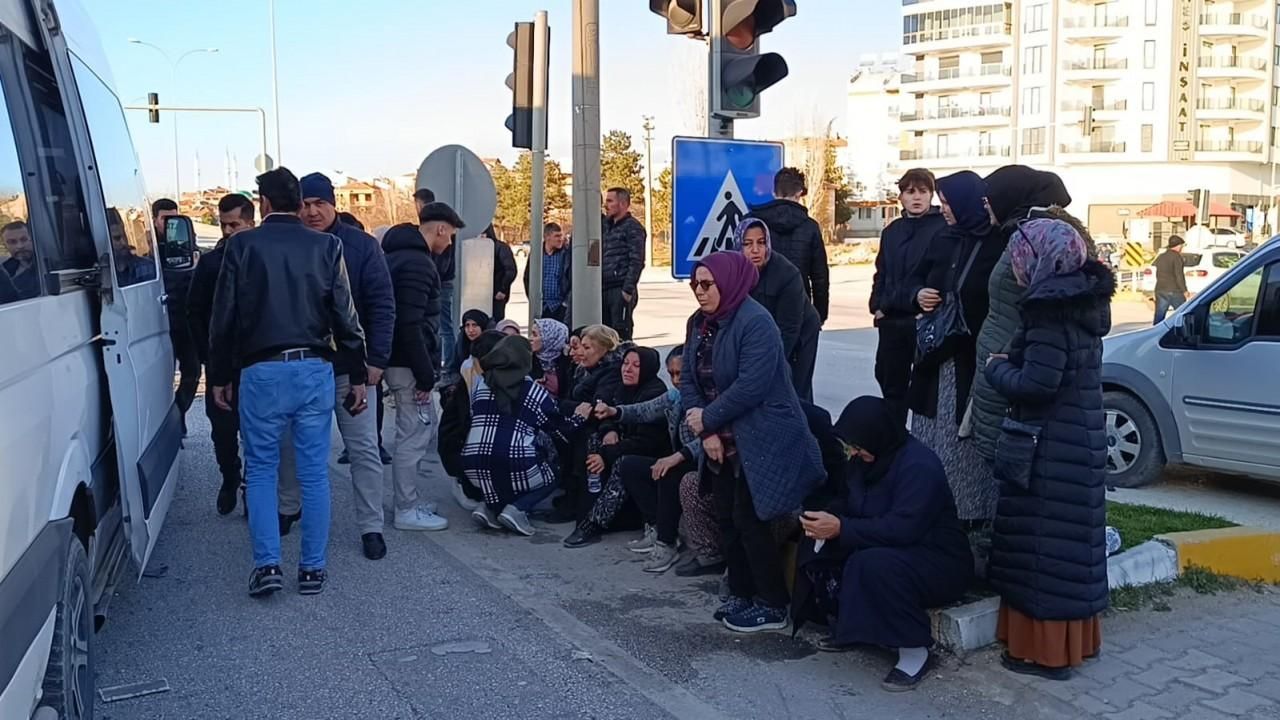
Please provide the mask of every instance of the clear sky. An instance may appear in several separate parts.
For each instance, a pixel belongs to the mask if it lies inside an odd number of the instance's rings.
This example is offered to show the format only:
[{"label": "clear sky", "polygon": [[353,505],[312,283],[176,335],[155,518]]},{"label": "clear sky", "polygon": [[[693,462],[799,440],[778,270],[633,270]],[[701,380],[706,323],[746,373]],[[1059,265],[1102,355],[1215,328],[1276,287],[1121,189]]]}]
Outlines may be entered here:
[{"label": "clear sky", "polygon": [[[466,145],[483,157],[515,157],[503,124],[510,110],[510,93],[504,84],[513,56],[505,41],[515,20],[531,20],[536,9],[548,10],[552,48],[549,155],[568,165],[571,152],[570,99],[571,0],[276,0],[283,163],[298,173],[336,170],[363,177],[413,171],[430,150],[450,142]],[[269,26],[266,0],[83,0],[101,35],[123,103],[144,104],[147,91],[160,92],[162,104],[271,107]],[[763,118],[737,123],[739,137],[780,138],[837,120],[836,130],[845,135],[846,82],[861,55],[895,49],[900,41],[900,0],[797,0],[798,13],[764,38],[763,48],[785,55],[791,75],[763,95]],[[629,131],[640,144],[643,114],[655,117],[655,165],[667,162],[670,136],[694,131],[695,93],[704,93],[703,44],[666,33],[663,19],[649,12],[646,0],[601,0],[601,127]],[[259,143],[255,116],[184,116],[179,124],[182,187],[193,189],[197,151],[203,187],[223,183],[226,150],[237,155],[241,187],[250,186]],[[149,125],[143,112],[133,112],[129,121],[151,193],[170,192],[173,186],[172,129],[168,119]],[[130,37],[157,44],[174,58],[193,48],[217,47],[218,54],[193,54],[182,61],[176,90],[171,88],[169,67],[156,50],[127,42]],[[275,153],[274,126],[270,123],[270,147]]]}]

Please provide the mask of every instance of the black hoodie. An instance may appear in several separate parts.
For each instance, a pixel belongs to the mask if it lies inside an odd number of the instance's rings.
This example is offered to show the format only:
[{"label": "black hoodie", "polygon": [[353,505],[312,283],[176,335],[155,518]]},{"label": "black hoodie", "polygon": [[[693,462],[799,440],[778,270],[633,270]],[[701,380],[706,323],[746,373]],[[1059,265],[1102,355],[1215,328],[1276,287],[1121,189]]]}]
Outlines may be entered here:
[{"label": "black hoodie", "polygon": [[919,288],[915,280],[918,269],[927,256],[934,236],[947,225],[938,208],[932,207],[922,215],[913,217],[905,214],[892,222],[882,231],[869,305],[871,313],[883,312],[889,322],[898,321],[914,325],[914,316],[920,312],[915,298]]},{"label": "black hoodie", "polygon": [[395,322],[389,367],[408,367],[413,371],[416,389],[430,392],[436,381],[435,369],[439,364],[439,333],[441,285],[435,260],[417,226],[406,223],[389,228],[383,239],[382,245],[390,275],[395,299]]},{"label": "black hoodie", "polygon": [[787,258],[800,272],[805,290],[824,323],[827,319],[829,307],[829,271],[826,252],[819,225],[811,218],[803,205],[787,199],[777,199],[752,208],[748,217],[757,218],[765,222],[770,232],[772,249]]}]

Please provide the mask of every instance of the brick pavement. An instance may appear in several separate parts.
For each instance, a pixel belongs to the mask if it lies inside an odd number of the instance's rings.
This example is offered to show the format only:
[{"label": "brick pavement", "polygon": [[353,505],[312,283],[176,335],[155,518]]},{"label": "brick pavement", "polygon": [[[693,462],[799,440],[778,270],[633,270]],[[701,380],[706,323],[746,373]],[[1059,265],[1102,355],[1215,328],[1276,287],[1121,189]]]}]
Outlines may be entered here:
[{"label": "brick pavement", "polygon": [[1104,621],[1103,656],[1082,666],[1071,681],[1055,682],[1008,673],[999,666],[999,652],[992,649],[966,659],[962,672],[976,685],[987,685],[992,701],[1032,709],[1027,718],[1096,718],[1110,720],[1219,720],[1225,718],[1247,720],[1280,720],[1280,589],[1270,588],[1260,592],[1245,591],[1215,596],[1200,596],[1185,592],[1172,600],[1169,611],[1146,610],[1108,615]]}]

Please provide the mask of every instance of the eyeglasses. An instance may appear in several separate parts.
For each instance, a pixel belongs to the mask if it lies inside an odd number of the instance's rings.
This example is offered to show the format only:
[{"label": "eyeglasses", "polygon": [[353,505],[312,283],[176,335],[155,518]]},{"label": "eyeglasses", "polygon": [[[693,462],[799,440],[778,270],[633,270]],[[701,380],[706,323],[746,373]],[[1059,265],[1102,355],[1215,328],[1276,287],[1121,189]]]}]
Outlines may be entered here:
[{"label": "eyeglasses", "polygon": [[716,286],[715,280],[690,280],[690,286],[695,292],[700,289],[704,292],[708,292],[711,288]]}]

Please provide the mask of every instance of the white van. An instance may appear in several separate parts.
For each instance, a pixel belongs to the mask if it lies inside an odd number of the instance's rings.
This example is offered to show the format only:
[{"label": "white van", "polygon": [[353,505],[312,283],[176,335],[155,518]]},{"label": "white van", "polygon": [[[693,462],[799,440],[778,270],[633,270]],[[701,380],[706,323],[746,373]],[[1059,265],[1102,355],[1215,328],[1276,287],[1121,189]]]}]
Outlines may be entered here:
[{"label": "white van", "polygon": [[1106,338],[1102,370],[1107,424],[1109,483],[1123,487],[1139,487],[1157,481],[1166,462],[1184,464],[1280,482],[1280,378],[1275,374],[1280,365],[1280,239],[1279,235],[1242,258],[1165,321],[1150,328]]},{"label": "white van", "polygon": [[[0,719],[92,717],[94,687],[94,632],[101,623],[113,584],[130,563],[140,574],[155,544],[176,485],[181,429],[173,391],[174,366],[159,257],[134,150],[97,36],[82,9],[70,0],[0,0],[0,86],[6,106],[0,117],[0,429]],[[190,261],[189,255],[167,264],[177,270]]]}]

